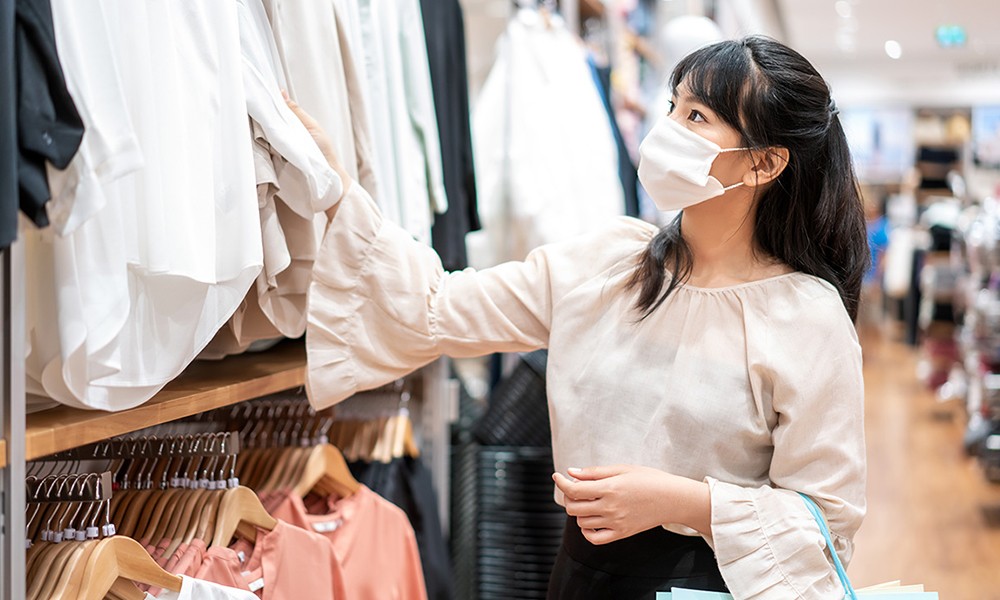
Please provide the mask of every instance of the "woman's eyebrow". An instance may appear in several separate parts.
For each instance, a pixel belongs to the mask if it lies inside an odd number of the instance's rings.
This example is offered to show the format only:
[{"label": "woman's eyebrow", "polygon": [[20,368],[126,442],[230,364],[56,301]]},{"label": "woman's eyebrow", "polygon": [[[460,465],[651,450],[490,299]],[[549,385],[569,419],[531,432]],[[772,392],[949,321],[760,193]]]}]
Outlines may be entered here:
[{"label": "woman's eyebrow", "polygon": [[691,93],[684,86],[680,86],[672,91],[671,98],[674,100],[681,99],[690,101],[695,99]]}]

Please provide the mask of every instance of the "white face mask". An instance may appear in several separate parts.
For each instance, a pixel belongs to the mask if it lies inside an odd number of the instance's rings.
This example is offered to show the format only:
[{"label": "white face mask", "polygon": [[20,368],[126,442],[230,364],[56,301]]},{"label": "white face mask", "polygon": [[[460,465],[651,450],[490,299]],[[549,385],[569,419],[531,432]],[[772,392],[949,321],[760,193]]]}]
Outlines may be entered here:
[{"label": "white face mask", "polygon": [[680,210],[718,196],[731,189],[740,186],[742,182],[726,187],[717,179],[709,174],[714,161],[720,153],[744,150],[748,148],[735,148],[725,149],[680,125],[668,116],[663,116],[655,125],[640,145],[640,158],[638,168],[638,177],[647,193],[661,211]]}]

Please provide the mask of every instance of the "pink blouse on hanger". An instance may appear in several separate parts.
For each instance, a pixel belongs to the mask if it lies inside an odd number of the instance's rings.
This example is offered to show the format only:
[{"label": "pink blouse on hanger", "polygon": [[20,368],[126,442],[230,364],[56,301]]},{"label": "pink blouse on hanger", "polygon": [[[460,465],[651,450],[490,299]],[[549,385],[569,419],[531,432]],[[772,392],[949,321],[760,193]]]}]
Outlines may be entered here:
[{"label": "pink blouse on hanger", "polygon": [[332,542],[344,573],[346,587],[350,600],[427,600],[426,589],[415,535],[407,517],[403,511],[366,487],[362,487],[348,498],[329,498],[323,514],[309,514],[301,497],[287,492],[270,512],[275,517],[312,532],[317,532]]},{"label": "pink blouse on hanger", "polygon": [[279,520],[272,532],[258,528],[256,542],[240,540],[229,548],[209,548],[198,574],[198,578],[254,592],[260,598],[267,600],[342,600],[355,597],[348,596],[345,587],[345,578],[333,547],[323,536],[295,527]]}]

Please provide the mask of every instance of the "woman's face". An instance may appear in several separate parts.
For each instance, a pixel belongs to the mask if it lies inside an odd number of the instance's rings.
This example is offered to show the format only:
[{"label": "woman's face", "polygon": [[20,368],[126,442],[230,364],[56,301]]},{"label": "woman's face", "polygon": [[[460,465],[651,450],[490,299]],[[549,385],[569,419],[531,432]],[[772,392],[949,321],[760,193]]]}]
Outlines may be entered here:
[{"label": "woman's face", "polygon": [[[738,148],[743,145],[740,134],[723,120],[713,111],[694,97],[689,91],[685,83],[680,84],[672,97],[670,118],[695,133],[715,143],[723,149]],[[709,173],[720,181],[723,186],[729,186],[742,181],[750,166],[747,154],[740,152],[728,152],[718,155]]]}]

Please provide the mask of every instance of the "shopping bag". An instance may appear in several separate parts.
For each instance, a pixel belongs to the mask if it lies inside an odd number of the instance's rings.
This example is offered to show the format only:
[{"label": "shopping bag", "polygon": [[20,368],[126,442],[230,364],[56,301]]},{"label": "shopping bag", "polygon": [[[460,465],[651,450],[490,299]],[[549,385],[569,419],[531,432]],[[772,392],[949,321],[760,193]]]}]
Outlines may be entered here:
[{"label": "shopping bag", "polygon": [[[834,566],[839,579],[845,591],[845,599],[852,600],[938,600],[938,592],[925,592],[922,585],[901,585],[899,581],[895,581],[855,590],[851,584],[840,560],[836,553],[831,551]],[[658,592],[654,600],[734,600],[729,593],[672,588],[671,592]],[[833,544],[829,530],[820,510],[813,500],[804,494],[800,494],[817,523],[828,547],[832,550]]]},{"label": "shopping bag", "polygon": [[[856,597],[861,600],[937,600],[939,594],[924,592],[922,585],[907,585],[909,586],[888,587],[873,589],[869,588],[856,590]],[[674,588],[672,592],[658,592],[655,600],[732,600],[732,596],[726,593]]]}]

